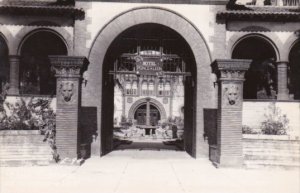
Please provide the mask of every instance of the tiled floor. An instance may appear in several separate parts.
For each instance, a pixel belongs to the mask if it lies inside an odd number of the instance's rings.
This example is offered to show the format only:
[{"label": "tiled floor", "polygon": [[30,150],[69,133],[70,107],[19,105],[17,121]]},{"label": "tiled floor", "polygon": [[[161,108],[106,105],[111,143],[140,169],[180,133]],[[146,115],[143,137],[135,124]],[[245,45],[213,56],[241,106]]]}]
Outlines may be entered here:
[{"label": "tiled floor", "polygon": [[130,150],[117,150],[101,158],[97,157],[93,157],[89,159],[81,166],[59,166],[55,165],[42,167],[0,167],[0,193],[114,193],[210,193],[300,193],[300,174],[299,170],[269,170],[221,169],[217,169],[206,159],[195,160],[183,151],[151,150],[146,150],[132,149]]}]

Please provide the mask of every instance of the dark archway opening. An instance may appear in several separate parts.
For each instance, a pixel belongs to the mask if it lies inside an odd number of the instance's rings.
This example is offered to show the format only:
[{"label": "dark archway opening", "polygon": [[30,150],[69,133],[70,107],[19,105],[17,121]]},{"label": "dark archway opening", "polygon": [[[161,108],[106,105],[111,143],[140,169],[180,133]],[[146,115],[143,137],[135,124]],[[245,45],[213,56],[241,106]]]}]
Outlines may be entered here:
[{"label": "dark archway opening", "polygon": [[294,99],[299,100],[300,100],[300,60],[300,41],[298,41],[292,48],[289,55],[289,63],[290,67],[289,72],[289,91],[291,95],[294,95]]},{"label": "dark archway opening", "polygon": [[[138,99],[145,97],[153,98],[161,102],[168,112],[174,112],[168,114],[166,120],[162,120],[159,112],[154,112],[156,108],[150,104],[150,118],[149,125],[142,125],[146,128],[160,127],[172,121],[179,131],[179,125],[184,129],[184,133],[182,137],[182,149],[186,150],[188,153],[193,154],[195,130],[195,117],[196,91],[196,66],[194,57],[190,47],[184,39],[175,31],[163,25],[146,23],[138,25],[130,28],[121,33],[113,42],[107,51],[104,61],[103,69],[102,98],[101,145],[101,154],[104,155],[114,149],[116,143],[114,143],[114,128],[121,127],[123,123],[137,126],[141,123],[146,122],[145,118],[145,114],[138,116],[139,112],[135,112],[134,120],[128,120],[127,112],[132,104]],[[182,102],[183,106],[171,108],[167,105],[171,103],[174,90],[174,82],[178,85],[182,85]],[[183,114],[181,119],[182,123],[176,124],[180,122],[180,117],[173,116],[179,111],[178,114]],[[115,118],[116,110],[125,108],[119,111],[120,117]],[[148,65],[145,69],[138,66],[140,62],[143,65]],[[138,110],[145,111],[146,106],[142,105]],[[151,110],[155,113],[151,117]],[[183,113],[179,110],[185,109]],[[172,125],[169,130],[172,130]]]},{"label": "dark archway opening", "polygon": [[277,82],[277,72],[275,63],[276,59],[276,53],[272,45],[266,40],[260,37],[248,37],[240,41],[234,48],[232,55],[232,59],[249,59],[253,60],[248,71],[247,71],[245,75],[244,90],[243,94],[244,99],[272,99],[276,98]]},{"label": "dark archway opening", "polygon": [[4,94],[7,92],[9,80],[9,75],[10,71],[9,69],[8,52],[8,48],[5,40],[0,34],[0,93]]},{"label": "dark archway opening", "polygon": [[61,38],[53,32],[47,31],[40,31],[36,32],[28,37],[23,44],[21,50],[20,78],[20,94],[29,94],[52,95],[56,95],[56,80],[54,76],[54,72],[51,71],[51,66],[48,57],[50,55],[67,55],[67,48],[65,44]]}]

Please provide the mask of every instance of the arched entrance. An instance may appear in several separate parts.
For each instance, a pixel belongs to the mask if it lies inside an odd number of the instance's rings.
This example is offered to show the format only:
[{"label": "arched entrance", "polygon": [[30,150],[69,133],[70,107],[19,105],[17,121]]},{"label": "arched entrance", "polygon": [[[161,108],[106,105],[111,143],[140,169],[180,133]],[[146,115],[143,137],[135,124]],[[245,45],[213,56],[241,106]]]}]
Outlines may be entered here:
[{"label": "arched entrance", "polygon": [[[173,31],[177,33],[185,41],[193,55],[194,63],[191,72],[193,77],[188,85],[184,87],[185,92],[185,96],[184,100],[189,102],[185,104],[185,130],[188,131],[185,136],[185,150],[193,156],[207,157],[208,148],[206,143],[203,139],[204,129],[203,111],[204,105],[209,108],[212,104],[212,98],[215,97],[213,84],[208,84],[213,78],[210,65],[212,62],[207,44],[197,28],[190,22],[178,14],[166,9],[154,7],[142,7],[127,11],[117,16],[105,25],[93,43],[89,56],[89,60],[91,64],[85,76],[88,79],[94,79],[85,87],[83,87],[83,106],[90,106],[96,105],[98,109],[98,129],[101,139],[96,141],[101,144],[94,144],[93,148],[97,151],[97,147],[101,147],[101,155],[110,151],[112,147],[112,133],[105,129],[113,124],[113,108],[107,108],[114,105],[112,99],[110,102],[107,98],[113,93],[113,87],[109,87],[114,81],[112,76],[105,72],[109,71],[109,66],[113,66],[113,62],[106,66],[105,58],[112,53],[109,49],[115,39],[123,32],[131,27],[141,24],[160,24],[163,26],[167,26]],[[91,96],[100,100],[91,100]],[[197,112],[197,119],[195,118]]]},{"label": "arched entrance", "polygon": [[277,56],[276,51],[271,43],[266,38],[259,36],[254,35],[245,37],[238,42],[235,46],[232,53],[232,59],[251,59],[252,61],[250,68],[245,75],[244,90],[243,94],[245,99],[263,99],[274,98],[276,97],[277,83],[277,77],[276,64]]},{"label": "arched entrance", "polygon": [[291,95],[294,95],[294,99],[299,100],[300,98],[300,75],[299,77],[300,71],[300,41],[298,40],[294,45],[291,50],[289,56],[289,63],[290,67],[289,72],[289,91]]},{"label": "arched entrance", "polygon": [[147,111],[148,109],[147,104],[141,104],[136,110],[134,114],[134,119],[137,120],[136,124],[139,125],[143,126],[147,124],[147,122],[152,126],[157,126],[159,121],[161,120],[161,118],[159,110],[153,105],[149,105],[149,117],[147,117]]},{"label": "arched entrance", "polygon": [[48,58],[49,55],[67,55],[67,49],[66,45],[62,39],[58,35],[51,31],[45,30],[46,31],[40,30],[42,31],[36,31],[29,35],[24,41],[21,46],[20,55],[21,55],[20,70],[19,74],[20,80],[20,94],[32,94],[51,95],[55,95],[56,91],[56,80],[54,74],[51,70],[51,66],[50,62]]},{"label": "arched entrance", "polygon": [[[151,134],[152,139],[173,139],[172,134],[163,135],[174,127],[174,132],[179,125],[183,133],[184,128],[184,118],[177,112],[178,106],[192,105],[191,101],[185,103],[184,99],[186,86],[189,90],[193,90],[191,82],[195,82],[195,64],[194,56],[186,42],[178,33],[165,26],[157,24],[141,24],[133,27],[126,30],[117,37],[111,45],[104,60],[104,78],[106,91],[113,90],[114,100],[114,104],[118,104],[117,101],[122,101],[122,105],[117,106],[117,109],[122,109],[122,114],[114,114],[115,121],[113,126],[107,121],[102,122],[107,129],[113,127],[113,134],[115,141],[119,143],[118,139],[128,139],[132,140],[144,138]],[[112,98],[110,93],[102,97],[104,105],[111,104]],[[188,112],[191,117],[193,112]],[[109,134],[103,132],[104,136]],[[103,114],[107,119],[107,114]],[[162,133],[158,136],[154,134]],[[187,123],[188,126],[193,127]]]}]

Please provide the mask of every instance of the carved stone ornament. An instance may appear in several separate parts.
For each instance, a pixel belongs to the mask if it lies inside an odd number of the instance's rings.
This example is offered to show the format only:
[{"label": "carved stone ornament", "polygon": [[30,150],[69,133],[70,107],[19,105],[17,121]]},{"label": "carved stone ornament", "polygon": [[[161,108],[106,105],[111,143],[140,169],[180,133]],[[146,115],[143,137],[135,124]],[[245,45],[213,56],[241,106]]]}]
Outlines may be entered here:
[{"label": "carved stone ornament", "polygon": [[74,82],[70,81],[62,81],[59,86],[59,92],[61,95],[64,102],[68,102],[67,103],[72,101],[72,98],[74,94],[75,87]]},{"label": "carved stone ornament", "polygon": [[222,90],[223,96],[223,106],[236,106],[240,105],[241,101],[241,89],[239,85],[237,84],[226,84],[228,85],[224,85]]},{"label": "carved stone ornament", "polygon": [[86,70],[89,63],[87,59],[85,57],[71,56],[49,56],[50,61],[52,66],[52,68],[55,72],[57,77],[80,77],[85,70]]},{"label": "carved stone ornament", "polygon": [[214,72],[217,76],[219,80],[238,80],[243,81],[245,72],[247,71],[250,66],[251,60],[237,59],[225,59],[221,60],[217,60],[212,64],[212,68]]}]

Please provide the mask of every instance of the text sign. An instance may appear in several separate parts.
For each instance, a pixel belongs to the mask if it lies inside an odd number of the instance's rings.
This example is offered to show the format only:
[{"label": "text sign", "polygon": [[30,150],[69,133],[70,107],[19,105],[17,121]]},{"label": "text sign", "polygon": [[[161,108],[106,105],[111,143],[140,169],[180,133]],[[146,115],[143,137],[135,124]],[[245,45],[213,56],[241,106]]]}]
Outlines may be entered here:
[{"label": "text sign", "polygon": [[139,57],[141,58],[136,59],[136,70],[140,73],[138,74],[145,75],[156,75],[157,73],[162,71],[162,65],[160,59],[161,58],[143,58]]}]

